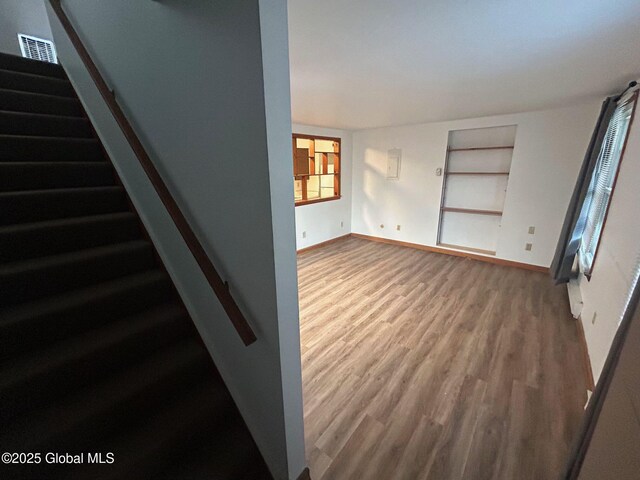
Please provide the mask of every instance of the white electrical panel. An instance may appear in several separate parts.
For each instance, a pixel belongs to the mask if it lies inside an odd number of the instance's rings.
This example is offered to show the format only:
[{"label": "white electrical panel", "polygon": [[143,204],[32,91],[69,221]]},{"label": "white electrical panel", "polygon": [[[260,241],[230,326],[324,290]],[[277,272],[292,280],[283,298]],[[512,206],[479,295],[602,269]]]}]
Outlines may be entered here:
[{"label": "white electrical panel", "polygon": [[387,174],[387,179],[399,179],[401,158],[401,149],[392,149],[388,151]]}]

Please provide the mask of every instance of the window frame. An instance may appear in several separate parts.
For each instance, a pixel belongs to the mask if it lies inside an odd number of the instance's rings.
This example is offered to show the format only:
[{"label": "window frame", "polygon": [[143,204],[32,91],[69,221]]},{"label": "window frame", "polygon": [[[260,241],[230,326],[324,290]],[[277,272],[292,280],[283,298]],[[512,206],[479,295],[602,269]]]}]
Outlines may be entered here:
[{"label": "window frame", "polygon": [[292,148],[293,176],[294,182],[300,177],[304,176],[308,177],[317,175],[319,176],[324,174],[296,175],[295,168],[295,151],[297,147],[296,140],[298,139],[317,140],[323,140],[332,141],[338,143],[338,150],[337,154],[338,158],[338,169],[336,173],[330,174],[337,178],[337,195],[329,197],[296,200],[294,195],[294,203],[295,207],[330,201],[339,200],[341,199],[342,184],[341,182],[342,160],[342,146],[340,137],[334,137],[310,134],[296,133],[292,133]]},{"label": "window frame", "polygon": [[[582,246],[582,242],[585,238],[581,238],[581,244],[578,248],[577,254],[578,260],[578,267],[581,273],[590,281],[597,260],[603,234],[605,230],[612,199],[615,191],[621,166],[624,158],[630,132],[634,121],[640,90],[637,90],[632,93],[628,103],[632,103],[629,122],[620,153],[620,157],[614,173],[611,189],[608,195],[607,201],[600,231],[596,239],[596,244],[593,256],[588,266],[585,266],[585,261]],[[594,171],[594,176],[591,181],[597,182]]]}]

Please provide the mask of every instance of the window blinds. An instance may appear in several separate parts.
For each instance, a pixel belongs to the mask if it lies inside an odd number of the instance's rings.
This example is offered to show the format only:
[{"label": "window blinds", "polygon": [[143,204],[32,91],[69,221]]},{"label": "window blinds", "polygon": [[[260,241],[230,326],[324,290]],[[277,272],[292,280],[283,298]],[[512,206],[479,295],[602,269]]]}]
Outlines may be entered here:
[{"label": "window blinds", "polygon": [[583,273],[590,274],[607,212],[619,165],[633,110],[637,96],[635,92],[630,92],[618,101],[618,105],[609,123],[583,207],[586,211],[586,224],[579,251],[580,266]]}]

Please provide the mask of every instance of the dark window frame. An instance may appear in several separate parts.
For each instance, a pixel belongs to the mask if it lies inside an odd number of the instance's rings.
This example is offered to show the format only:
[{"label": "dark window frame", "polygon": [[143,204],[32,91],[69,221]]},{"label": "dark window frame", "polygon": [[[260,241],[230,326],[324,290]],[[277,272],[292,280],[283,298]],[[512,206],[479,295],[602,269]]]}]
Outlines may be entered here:
[{"label": "dark window frame", "polygon": [[[292,133],[292,153],[294,182],[299,181],[303,182],[302,193],[302,199],[296,200],[294,195],[294,202],[296,207],[301,206],[318,203],[337,200],[341,200],[341,167],[342,151],[341,138],[308,134]],[[320,152],[323,153],[332,153],[337,161],[337,170],[334,162],[335,173],[327,173],[315,174],[298,172],[296,158],[297,144],[296,139],[315,140],[325,140],[334,142],[338,144],[337,152]],[[318,198],[313,198],[309,199],[307,195],[306,183],[311,176],[319,176],[322,175],[334,175],[334,195],[330,197]],[[309,154],[307,158],[312,158]]]}]

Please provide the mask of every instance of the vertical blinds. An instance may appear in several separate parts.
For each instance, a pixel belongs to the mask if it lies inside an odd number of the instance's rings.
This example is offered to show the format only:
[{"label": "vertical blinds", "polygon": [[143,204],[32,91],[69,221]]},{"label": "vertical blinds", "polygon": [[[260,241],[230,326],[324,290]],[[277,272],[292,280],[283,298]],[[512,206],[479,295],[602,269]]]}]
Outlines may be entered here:
[{"label": "vertical blinds", "polygon": [[616,177],[623,149],[637,96],[636,92],[629,93],[619,100],[618,105],[610,121],[599,155],[583,208],[586,210],[586,224],[579,251],[579,258],[581,269],[585,274],[590,274],[595,256]]}]

